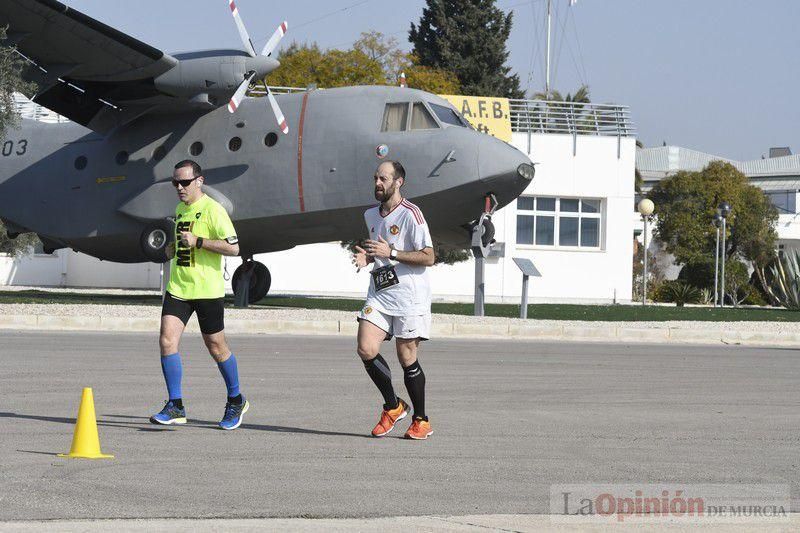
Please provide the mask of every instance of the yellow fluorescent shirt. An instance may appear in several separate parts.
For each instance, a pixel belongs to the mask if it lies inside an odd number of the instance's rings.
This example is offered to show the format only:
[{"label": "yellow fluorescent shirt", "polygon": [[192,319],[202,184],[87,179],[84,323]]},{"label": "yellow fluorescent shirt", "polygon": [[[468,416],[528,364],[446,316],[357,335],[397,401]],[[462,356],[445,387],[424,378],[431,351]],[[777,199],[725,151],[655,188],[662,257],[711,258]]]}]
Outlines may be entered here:
[{"label": "yellow fluorescent shirt", "polygon": [[225,294],[222,270],[222,255],[205,249],[190,248],[180,245],[180,233],[187,230],[197,237],[213,240],[222,240],[235,236],[234,227],[225,209],[208,195],[204,195],[193,204],[187,205],[182,202],[176,207],[176,252],[171,262],[170,279],[166,290],[174,296],[185,300],[222,298]]}]

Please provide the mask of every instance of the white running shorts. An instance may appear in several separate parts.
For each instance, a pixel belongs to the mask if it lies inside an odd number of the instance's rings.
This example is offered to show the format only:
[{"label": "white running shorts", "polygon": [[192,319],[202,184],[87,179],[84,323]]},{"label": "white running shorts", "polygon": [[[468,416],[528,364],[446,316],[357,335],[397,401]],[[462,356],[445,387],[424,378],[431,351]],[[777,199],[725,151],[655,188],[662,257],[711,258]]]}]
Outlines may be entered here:
[{"label": "white running shorts", "polygon": [[387,333],[387,340],[393,336],[404,339],[412,339],[429,340],[430,336],[431,322],[431,314],[404,316],[393,316],[384,313],[367,305],[360,312],[358,316],[358,320],[365,320],[375,325]]}]

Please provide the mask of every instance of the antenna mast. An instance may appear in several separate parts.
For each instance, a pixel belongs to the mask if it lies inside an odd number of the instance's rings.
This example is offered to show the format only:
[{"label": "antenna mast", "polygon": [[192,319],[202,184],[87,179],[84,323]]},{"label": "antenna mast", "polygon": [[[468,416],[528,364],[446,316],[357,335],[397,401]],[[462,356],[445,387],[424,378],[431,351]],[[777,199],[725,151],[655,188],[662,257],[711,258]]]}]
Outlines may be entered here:
[{"label": "antenna mast", "polygon": [[547,20],[546,65],[546,77],[545,94],[547,99],[549,99],[550,91],[550,69],[551,47],[551,14],[552,0],[547,0]]}]

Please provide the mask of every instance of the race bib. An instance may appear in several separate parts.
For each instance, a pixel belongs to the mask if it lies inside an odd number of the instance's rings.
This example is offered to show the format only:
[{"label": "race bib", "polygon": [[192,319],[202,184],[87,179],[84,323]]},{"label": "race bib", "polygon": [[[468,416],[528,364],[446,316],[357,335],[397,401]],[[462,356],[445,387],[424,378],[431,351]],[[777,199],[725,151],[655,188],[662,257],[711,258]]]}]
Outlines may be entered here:
[{"label": "race bib", "polygon": [[386,266],[373,270],[371,273],[376,291],[380,291],[387,288],[398,284],[399,280],[397,274],[393,265],[386,265]]}]

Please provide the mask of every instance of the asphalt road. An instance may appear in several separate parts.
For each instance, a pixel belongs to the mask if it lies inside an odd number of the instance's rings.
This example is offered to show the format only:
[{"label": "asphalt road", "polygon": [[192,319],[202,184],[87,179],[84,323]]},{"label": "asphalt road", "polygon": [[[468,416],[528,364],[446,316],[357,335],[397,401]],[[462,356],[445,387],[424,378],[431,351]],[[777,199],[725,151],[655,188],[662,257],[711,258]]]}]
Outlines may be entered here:
[{"label": "asphalt road", "polygon": [[[0,332],[0,503],[0,520],[67,519],[130,517],[347,517],[548,513],[551,483],[783,483],[791,486],[792,509],[800,509],[800,357],[796,350],[731,347],[647,346],[500,341],[434,341],[424,344],[421,360],[428,380],[428,410],[435,433],[427,442],[401,440],[406,422],[386,439],[367,438],[382,403],[354,352],[354,339],[236,335],[230,340],[239,361],[243,391],[253,405],[241,429],[227,433],[214,428],[224,408],[224,383],[197,335],[184,338],[184,393],[190,424],[179,428],[151,427],[146,418],[161,407],[165,394],[154,335],[26,332]],[[103,452],[116,454],[112,461],[63,460],[54,454],[68,451],[83,386],[93,387]],[[399,366],[386,343],[399,394],[406,397]]]}]

